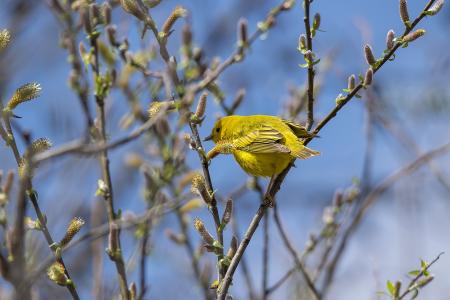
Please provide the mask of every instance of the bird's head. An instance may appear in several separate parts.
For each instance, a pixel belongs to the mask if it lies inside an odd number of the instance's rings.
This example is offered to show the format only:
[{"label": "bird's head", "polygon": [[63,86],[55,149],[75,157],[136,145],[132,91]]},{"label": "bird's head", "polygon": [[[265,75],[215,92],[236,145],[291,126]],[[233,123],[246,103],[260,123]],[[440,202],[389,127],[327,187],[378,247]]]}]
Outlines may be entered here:
[{"label": "bird's head", "polygon": [[212,133],[203,140],[207,141],[211,140],[215,143],[216,143],[222,139],[223,135],[223,127],[224,123],[223,118],[217,120],[211,132]]}]

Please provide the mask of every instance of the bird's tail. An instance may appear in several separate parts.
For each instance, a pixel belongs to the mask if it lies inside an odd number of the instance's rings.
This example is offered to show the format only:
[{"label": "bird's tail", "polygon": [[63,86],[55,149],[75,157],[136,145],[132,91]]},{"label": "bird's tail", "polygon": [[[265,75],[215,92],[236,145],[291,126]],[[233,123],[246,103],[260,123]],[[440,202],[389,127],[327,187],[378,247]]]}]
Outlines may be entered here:
[{"label": "bird's tail", "polygon": [[298,158],[303,159],[307,159],[311,157],[316,156],[320,154],[321,153],[317,151],[309,148],[305,146],[302,146],[299,150],[291,152],[292,155]]}]

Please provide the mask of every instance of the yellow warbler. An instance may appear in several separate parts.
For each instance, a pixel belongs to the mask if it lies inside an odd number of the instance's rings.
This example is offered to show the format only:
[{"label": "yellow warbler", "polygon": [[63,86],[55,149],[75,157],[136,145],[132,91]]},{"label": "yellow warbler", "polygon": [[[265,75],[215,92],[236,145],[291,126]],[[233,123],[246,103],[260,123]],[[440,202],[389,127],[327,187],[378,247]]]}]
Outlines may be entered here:
[{"label": "yellow warbler", "polygon": [[311,136],[303,126],[274,116],[260,115],[254,115],[250,116],[229,116],[219,119],[215,124],[211,134],[204,140],[213,140],[216,146],[206,154],[208,161],[219,154],[233,154],[235,159],[245,172],[254,176],[272,177],[282,172],[294,158],[306,159],[319,154],[319,152],[308,148],[303,145],[303,139]]}]

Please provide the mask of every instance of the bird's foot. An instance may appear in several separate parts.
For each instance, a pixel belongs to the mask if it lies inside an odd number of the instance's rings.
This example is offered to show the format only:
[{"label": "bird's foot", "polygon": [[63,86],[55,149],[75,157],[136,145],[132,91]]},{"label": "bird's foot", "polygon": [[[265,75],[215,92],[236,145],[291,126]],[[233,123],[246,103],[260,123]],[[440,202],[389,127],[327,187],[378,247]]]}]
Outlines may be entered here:
[{"label": "bird's foot", "polygon": [[273,208],[275,204],[275,198],[270,195],[266,195],[264,198],[263,203],[263,205],[268,207]]}]

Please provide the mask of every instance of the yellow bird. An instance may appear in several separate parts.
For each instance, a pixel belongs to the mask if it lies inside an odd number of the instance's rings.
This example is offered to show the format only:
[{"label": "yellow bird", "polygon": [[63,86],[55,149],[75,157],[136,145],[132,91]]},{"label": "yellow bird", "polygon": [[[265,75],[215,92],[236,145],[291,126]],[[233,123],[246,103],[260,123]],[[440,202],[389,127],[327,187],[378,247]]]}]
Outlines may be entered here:
[{"label": "yellow bird", "polygon": [[303,139],[312,137],[303,126],[274,116],[261,115],[243,116],[234,115],[221,118],[215,124],[210,135],[204,140],[212,140],[216,144],[214,148],[207,153],[207,157],[208,161],[219,154],[233,154],[235,159],[245,172],[253,176],[272,177],[282,172],[292,160],[297,158],[306,159],[320,154],[319,152],[308,148],[303,145]]}]

